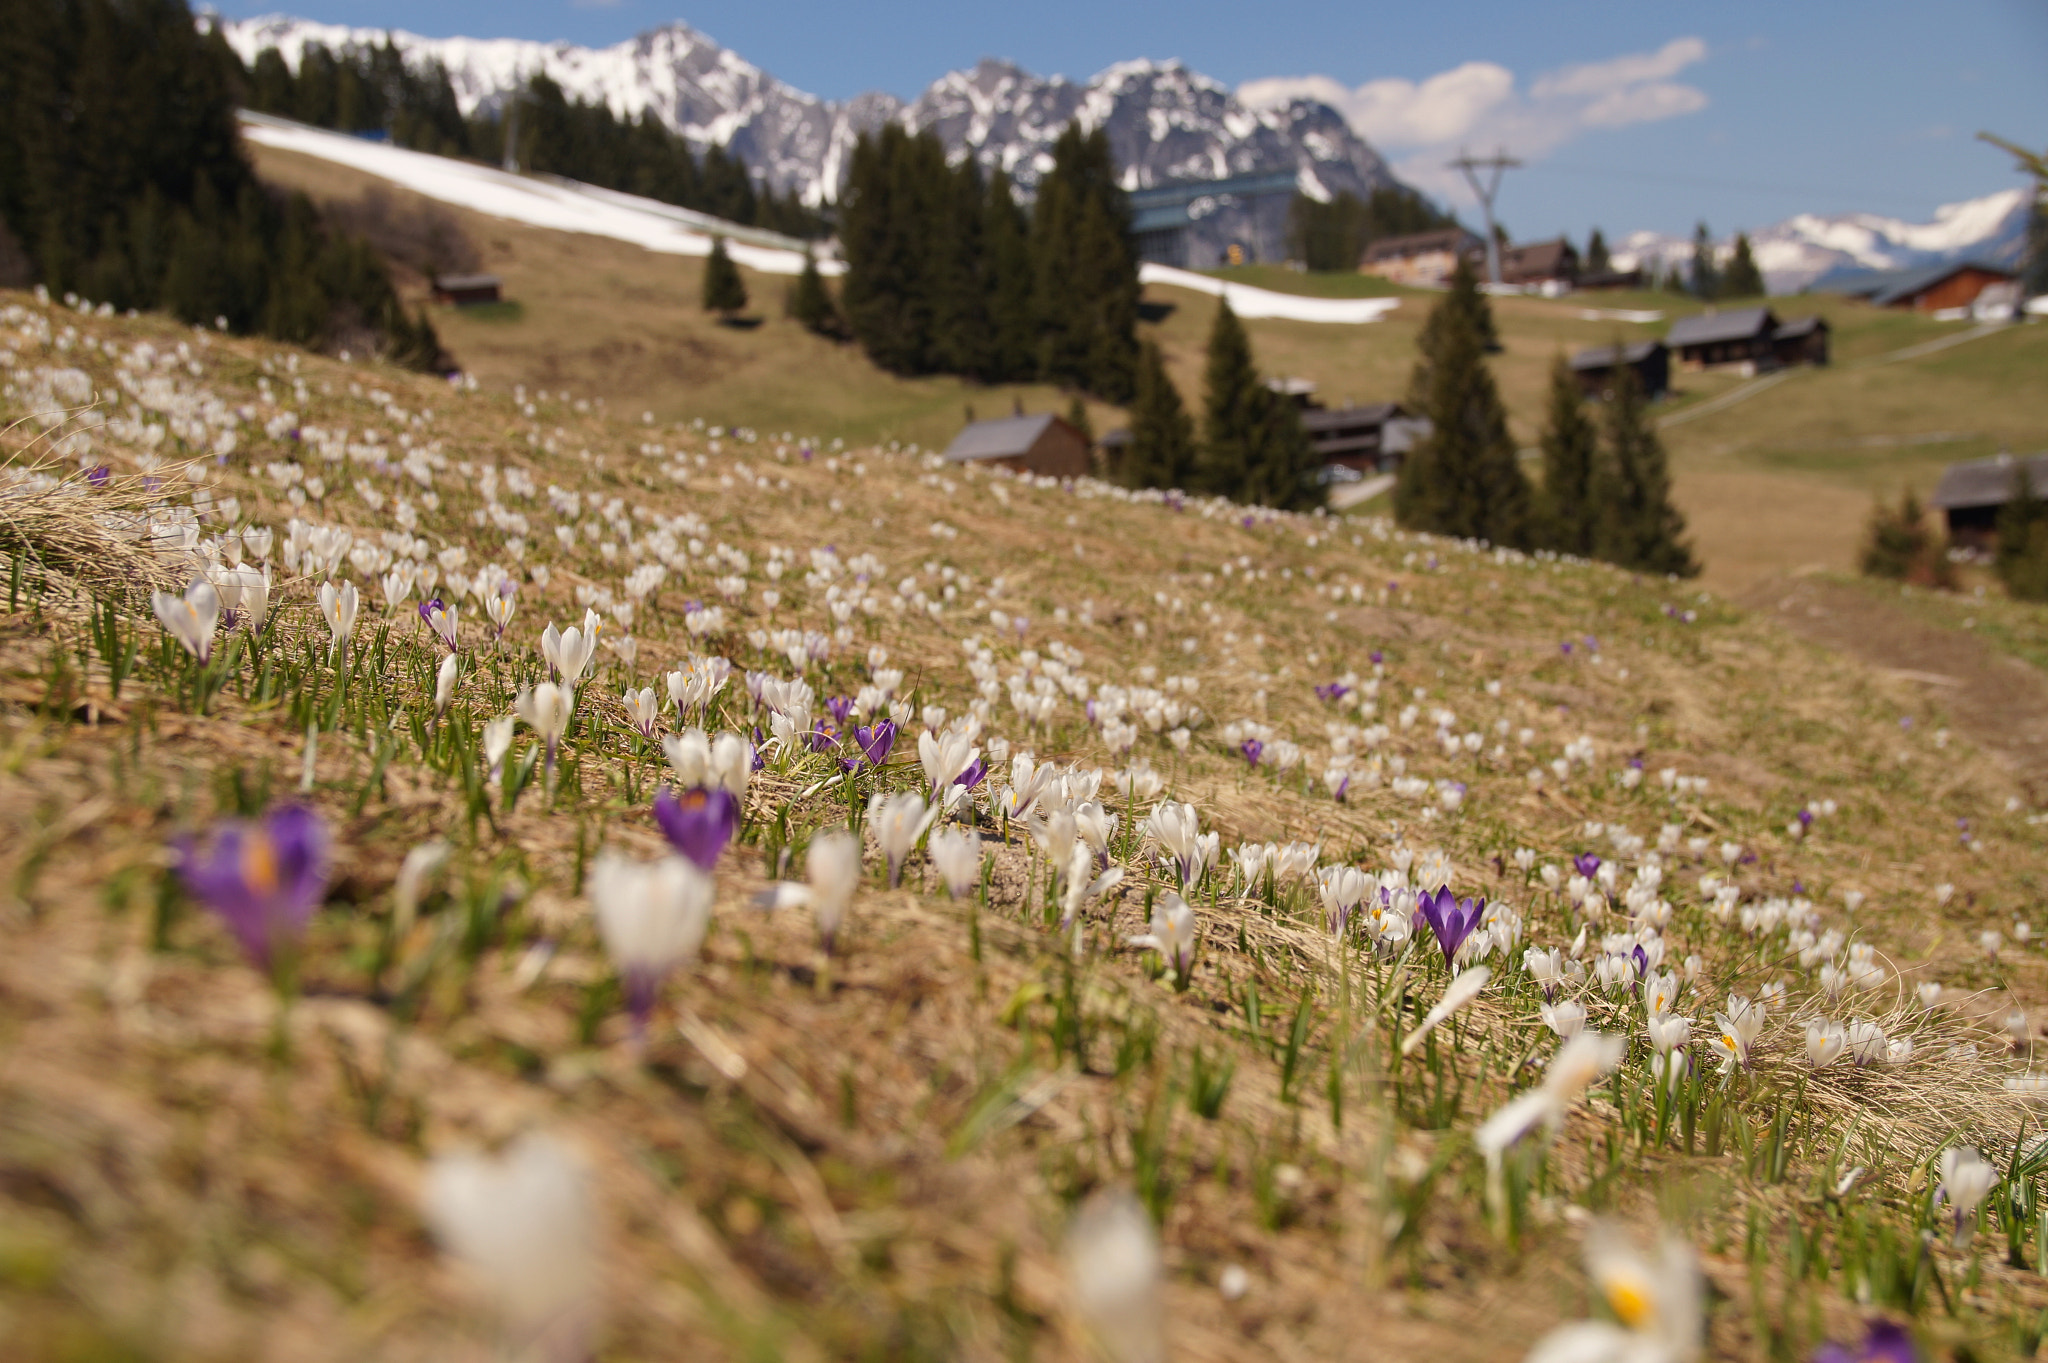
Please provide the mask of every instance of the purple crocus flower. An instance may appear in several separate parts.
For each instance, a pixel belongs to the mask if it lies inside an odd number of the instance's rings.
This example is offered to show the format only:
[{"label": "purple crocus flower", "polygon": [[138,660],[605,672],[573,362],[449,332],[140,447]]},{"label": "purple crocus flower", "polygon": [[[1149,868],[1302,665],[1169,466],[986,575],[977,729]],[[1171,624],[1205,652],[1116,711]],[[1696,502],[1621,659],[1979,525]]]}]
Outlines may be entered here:
[{"label": "purple crocus flower", "polygon": [[1647,973],[1649,966],[1649,960],[1646,948],[1640,942],[1633,950],[1630,957],[1635,967],[1638,982]]},{"label": "purple crocus flower", "polygon": [[1795,879],[1792,886],[1792,893],[1795,895],[1804,895],[1806,891],[1803,884],[1803,880]]},{"label": "purple crocus flower", "polygon": [[1351,778],[1350,774],[1347,772],[1340,780],[1339,784],[1333,793],[1333,800],[1338,803],[1345,803]]},{"label": "purple crocus flower", "polygon": [[1579,875],[1590,880],[1596,875],[1602,863],[1601,858],[1591,853],[1574,855],[1573,862],[1574,871]]},{"label": "purple crocus flower", "polygon": [[1427,925],[1438,942],[1448,969],[1459,950],[1483,918],[1486,900],[1478,898],[1457,899],[1447,886],[1441,886],[1433,893],[1425,891],[1418,894],[1416,916],[1420,920],[1417,926]]},{"label": "purple crocus flower", "polygon": [[751,745],[753,753],[751,770],[757,773],[765,768],[765,759],[762,754],[763,746],[763,734],[758,725],[753,728]]},{"label": "purple crocus flower", "polygon": [[1797,813],[1796,817],[1803,830],[1810,828],[1814,820],[1814,815],[1809,808],[1802,807]]},{"label": "purple crocus flower", "polygon": [[1315,689],[1316,695],[1324,701],[1334,703],[1340,701],[1350,692],[1351,688],[1340,682],[1333,682],[1319,685]]},{"label": "purple crocus flower", "polygon": [[88,482],[95,487],[102,487],[110,480],[110,468],[105,465],[100,465],[89,471],[87,475]]},{"label": "purple crocus flower", "polygon": [[1848,1347],[1831,1341],[1823,1344],[1813,1355],[1813,1363],[1920,1363],[1921,1356],[1909,1331],[1903,1326],[1888,1320],[1878,1319],[1870,1322],[1866,1336],[1859,1350],[1853,1351]]},{"label": "purple crocus flower", "polygon": [[433,612],[445,609],[445,604],[439,597],[420,602],[417,608],[420,618],[431,625]]},{"label": "purple crocus flower", "polygon": [[1562,654],[1568,656],[1573,652],[1573,644],[1569,641],[1565,641],[1560,644]]},{"label": "purple crocus flower", "polygon": [[1256,521],[1252,515],[1247,515],[1242,518],[1242,524],[1244,528],[1248,530],[1254,528]]},{"label": "purple crocus flower", "polygon": [[303,807],[286,804],[257,821],[227,821],[218,826],[203,851],[190,837],[178,843],[178,874],[185,891],[223,919],[257,967],[270,971],[279,953],[296,945],[327,887],[326,832],[317,814]]},{"label": "purple crocus flower", "polygon": [[825,703],[826,710],[830,714],[835,725],[843,728],[849,719],[854,703],[854,698],[842,695],[827,699]]},{"label": "purple crocus flower", "polygon": [[979,787],[987,777],[988,766],[984,758],[978,755],[955,779],[954,784],[971,791]]},{"label": "purple crocus flower", "polygon": [[657,795],[654,805],[654,815],[664,834],[677,851],[706,874],[713,872],[721,852],[733,836],[739,815],[738,800],[723,788],[695,788],[676,795],[665,786]]},{"label": "purple crocus flower", "polygon": [[1240,743],[1240,751],[1252,767],[1257,768],[1262,758],[1264,745],[1261,741],[1254,738],[1247,738]]},{"label": "purple crocus flower", "polygon": [[863,726],[855,729],[855,741],[862,754],[870,765],[879,767],[886,761],[892,749],[897,733],[897,725],[891,720],[883,719],[870,726]]},{"label": "purple crocus flower", "polygon": [[840,734],[821,719],[815,722],[814,727],[808,737],[809,746],[814,753],[823,753],[831,751],[837,746]]}]

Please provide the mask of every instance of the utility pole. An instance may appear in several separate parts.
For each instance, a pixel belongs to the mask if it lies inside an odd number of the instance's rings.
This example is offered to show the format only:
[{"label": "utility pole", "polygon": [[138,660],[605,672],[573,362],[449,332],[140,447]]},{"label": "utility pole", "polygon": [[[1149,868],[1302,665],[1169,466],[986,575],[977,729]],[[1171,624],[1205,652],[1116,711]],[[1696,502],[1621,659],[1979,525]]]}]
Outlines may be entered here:
[{"label": "utility pole", "polygon": [[[1490,282],[1496,285],[1501,283],[1498,237],[1493,210],[1493,205],[1504,170],[1521,166],[1522,162],[1507,155],[1503,146],[1491,157],[1476,158],[1461,149],[1459,158],[1449,163],[1449,167],[1461,170],[1479,201],[1485,218],[1487,263]],[[1479,173],[1483,170],[1492,172],[1483,185]]]}]

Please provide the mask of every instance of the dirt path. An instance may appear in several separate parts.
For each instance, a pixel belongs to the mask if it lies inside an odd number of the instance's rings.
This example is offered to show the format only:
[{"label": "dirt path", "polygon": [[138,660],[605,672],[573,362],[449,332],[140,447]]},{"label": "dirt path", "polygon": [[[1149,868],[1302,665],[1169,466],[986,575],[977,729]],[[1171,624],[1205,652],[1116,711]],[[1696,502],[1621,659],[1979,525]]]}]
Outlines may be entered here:
[{"label": "dirt path", "polygon": [[1970,635],[1931,624],[1854,587],[1820,578],[1777,577],[1764,580],[1746,593],[1745,605],[1774,616],[1794,632],[1935,691],[1957,727],[1983,749],[2004,758],[2037,798],[2048,785],[2048,675]]}]

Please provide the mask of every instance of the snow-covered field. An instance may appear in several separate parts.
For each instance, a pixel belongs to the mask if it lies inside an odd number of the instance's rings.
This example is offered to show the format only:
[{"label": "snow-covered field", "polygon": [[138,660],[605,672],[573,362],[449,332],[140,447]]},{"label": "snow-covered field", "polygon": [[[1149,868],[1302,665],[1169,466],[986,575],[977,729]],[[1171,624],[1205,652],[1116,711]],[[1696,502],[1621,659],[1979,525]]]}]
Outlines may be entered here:
[{"label": "snow-covered field", "polygon": [[1313,298],[1261,289],[1163,265],[1147,263],[1141,267],[1140,282],[1178,287],[1225,298],[1239,317],[1250,319],[1272,318],[1322,323],[1355,324],[1375,322],[1399,306],[1399,298],[1341,299]]},{"label": "snow-covered field", "polygon": [[[708,256],[714,235],[725,235],[734,261],[765,274],[795,275],[801,272],[803,255],[792,239],[729,224],[710,216],[651,200],[556,178],[515,174],[475,163],[431,155],[257,114],[242,114],[244,137],[258,145],[304,154],[370,174],[432,199],[491,216],[549,229],[597,235],[635,244],[651,251],[688,256]],[[841,261],[820,259],[820,273],[843,274]],[[788,246],[763,245],[763,241],[790,241]]]}]

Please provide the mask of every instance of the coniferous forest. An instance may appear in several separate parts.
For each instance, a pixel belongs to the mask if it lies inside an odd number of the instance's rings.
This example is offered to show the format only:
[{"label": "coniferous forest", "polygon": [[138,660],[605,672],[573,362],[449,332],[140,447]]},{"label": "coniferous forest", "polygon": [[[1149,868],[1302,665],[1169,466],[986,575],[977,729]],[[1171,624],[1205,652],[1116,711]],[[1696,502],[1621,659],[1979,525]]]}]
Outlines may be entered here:
[{"label": "coniferous forest", "polygon": [[429,321],[405,314],[382,261],[364,241],[330,230],[304,196],[281,196],[260,185],[236,141],[235,106],[243,70],[221,39],[198,31],[184,0],[0,0],[0,258],[1,283],[36,283],[122,308],[162,309],[190,322],[310,344],[379,344],[394,360],[424,369],[437,364],[441,348]]},{"label": "coniferous forest", "polygon": [[987,383],[1042,380],[1124,404],[1137,390],[1138,258],[1105,136],[1071,127],[1057,140],[1055,158],[1028,219],[1001,171],[985,180],[971,157],[952,167],[937,137],[891,125],[861,139],[855,149],[840,212],[844,257],[843,305],[852,334],[876,363],[896,374],[958,373]]}]

